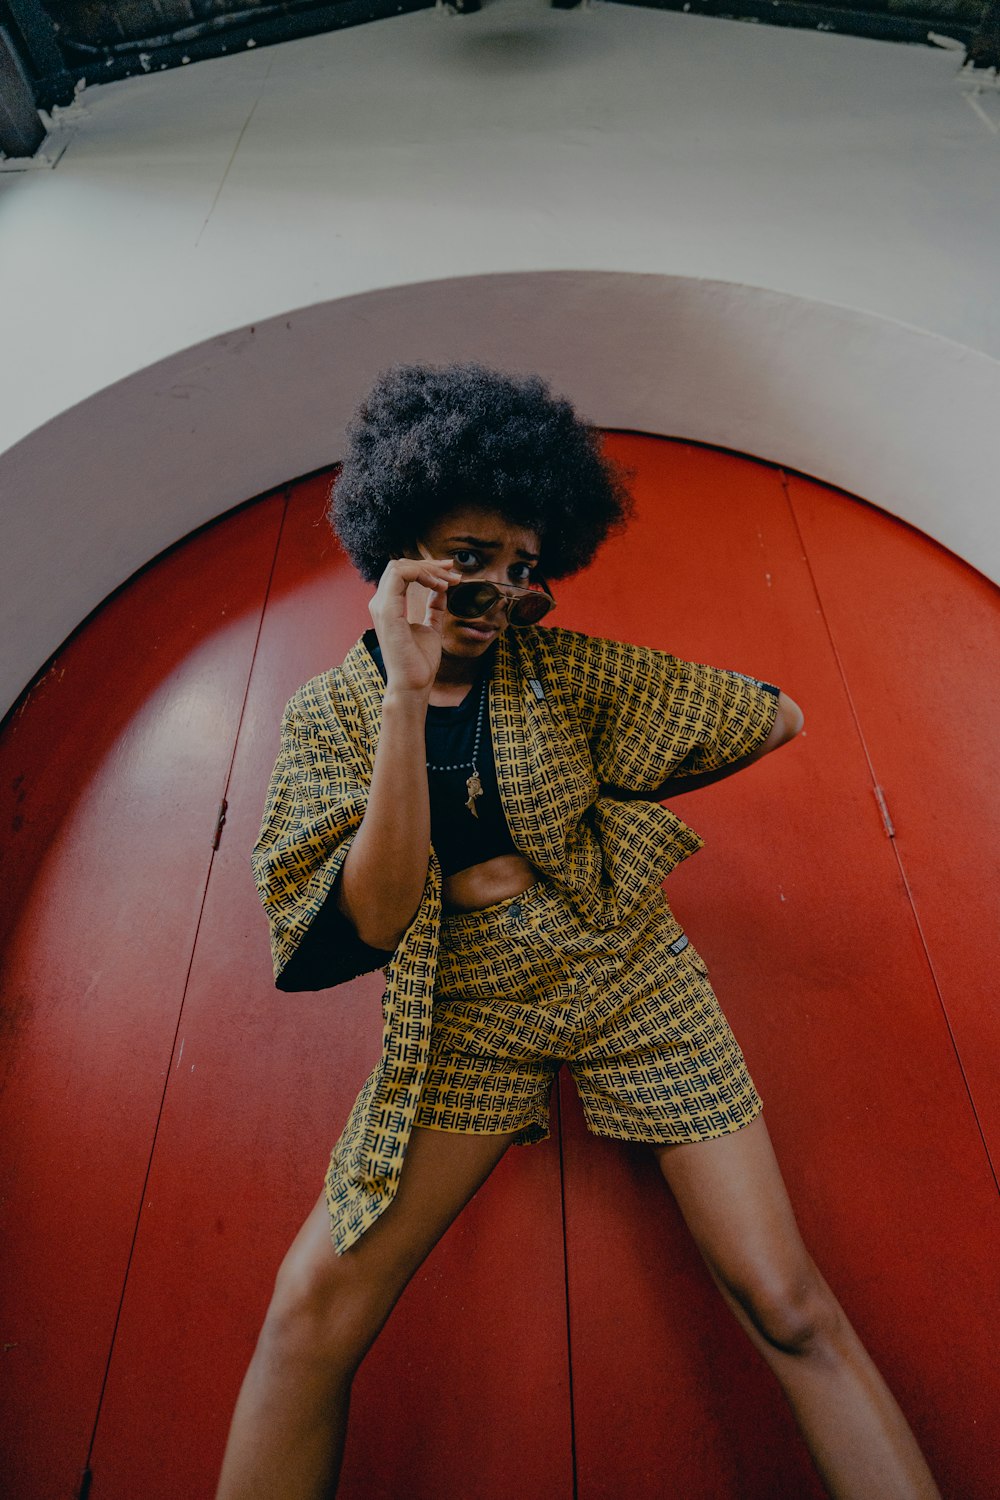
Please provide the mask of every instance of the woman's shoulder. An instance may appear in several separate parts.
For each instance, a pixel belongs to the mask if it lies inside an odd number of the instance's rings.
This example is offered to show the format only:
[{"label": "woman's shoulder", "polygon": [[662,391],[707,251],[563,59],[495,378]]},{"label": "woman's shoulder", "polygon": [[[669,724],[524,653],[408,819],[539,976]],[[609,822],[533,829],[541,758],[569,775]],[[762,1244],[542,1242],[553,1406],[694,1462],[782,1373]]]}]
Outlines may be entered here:
[{"label": "woman's shoulder", "polygon": [[335,676],[340,668],[331,668],[313,677],[299,687],[287,702],[285,715],[303,722],[327,717],[333,709],[336,689]]},{"label": "woman's shoulder", "polygon": [[364,635],[350,649],[342,662],[317,674],[301,685],[287,702],[285,715],[307,723],[343,724],[352,718],[359,700],[377,699],[380,695],[381,678]]},{"label": "woman's shoulder", "polygon": [[529,627],[523,634],[530,635],[530,646],[542,663],[555,670],[573,675],[616,671],[633,672],[644,663],[662,663],[671,659],[665,650],[553,625]]},{"label": "woman's shoulder", "polygon": [[628,644],[562,626],[545,624],[518,628],[517,635],[520,640],[530,643],[533,649],[554,657],[564,657],[579,653],[593,652],[605,647],[619,648]]}]

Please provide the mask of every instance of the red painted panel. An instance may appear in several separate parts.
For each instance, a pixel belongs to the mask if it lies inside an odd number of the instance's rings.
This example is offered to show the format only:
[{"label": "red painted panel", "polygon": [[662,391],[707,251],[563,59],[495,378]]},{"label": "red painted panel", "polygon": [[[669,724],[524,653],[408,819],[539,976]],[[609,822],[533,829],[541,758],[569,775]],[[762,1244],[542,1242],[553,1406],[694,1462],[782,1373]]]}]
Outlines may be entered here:
[{"label": "red painted panel", "polygon": [[[638,466],[640,513],[631,532],[611,546],[592,572],[559,592],[561,622],[667,647],[682,655],[736,667],[776,681],[805,706],[807,734],[759,766],[673,804],[706,838],[706,849],[671,877],[670,898],[701,950],[765,1100],[768,1123],[806,1239],[917,1429],[949,1494],[986,1499],[996,1488],[988,1437],[995,1394],[995,1351],[984,1305],[996,1307],[995,1268],[1000,1250],[993,1184],[896,861],[875,803],[865,756],[777,471],[725,455],[646,439],[616,437],[610,449]],[[564,1142],[574,1396],[580,1500],[682,1494],[689,1500],[820,1494],[776,1386],[742,1340],[692,1252],[647,1152],[589,1139],[567,1081]],[[924,785],[941,785],[945,768],[934,740],[921,746]],[[867,649],[883,647],[874,631]]]},{"label": "red painted panel", "polygon": [[9,1494],[23,1500],[71,1496],[86,1461],[211,856],[211,835],[230,763],[284,503],[273,499],[223,522],[157,563],[112,600],[63,651],[11,720],[0,743],[3,851],[4,1029],[0,1188],[4,1258],[2,1330],[2,1470]]},{"label": "red painted panel", "polygon": [[788,493],[808,551],[826,621],[851,690],[852,703],[895,829],[894,847],[905,872],[964,1072],[998,1173],[1000,1167],[1000,1010],[996,1004],[1000,881],[1000,696],[1000,594],[995,586],[929,539],[878,511],[790,475]]},{"label": "red painted panel", "polygon": [[[323,995],[280,995],[272,988],[265,926],[251,882],[247,857],[258,827],[283,704],[301,681],[341,658],[368,622],[369,588],[359,582],[334,546],[321,520],[324,483],[300,485],[289,508],[229,792],[229,819],[212,874],[93,1460],[95,1500],[166,1500],[210,1494],[232,1407],[281,1255],[319,1191],[329,1150],[381,1045],[378,974]],[[438,1500],[443,1494],[485,1500],[501,1495],[568,1497],[572,1494],[568,1368],[557,1138],[542,1146],[511,1152],[429,1259],[404,1295],[355,1383],[342,1500]]]},{"label": "red painted panel", "polygon": [[[282,502],[248,508],[165,559],[97,616],[30,698],[0,747],[13,855],[5,872],[10,922],[4,1212],[12,1306],[4,1318],[8,1466],[19,1500],[71,1492],[87,1448],[166,1072],[170,1077],[95,1448],[93,1500],[209,1495],[235,1393],[282,1250],[317,1192],[330,1145],[379,1047],[378,975],[328,995],[281,996],[270,986],[266,935],[247,867],[284,702],[301,680],[341,657],[367,621],[367,590],[338,556],[321,520],[324,481],[298,486],[287,517],[229,789],[230,815],[212,873],[183,1008],[181,998],[208,868],[207,834],[224,782]],[[898,848],[977,1103],[990,1116],[985,972],[996,962],[996,926],[982,905],[998,832],[986,797],[998,710],[971,639],[994,654],[1000,623],[994,591],[925,541],[873,512],[796,481],[795,501],[809,560],[774,469],[684,445],[615,436],[609,446],[638,467],[639,518],[585,577],[559,587],[559,621],[771,677],[804,703],[807,734],[761,766],[674,804],[707,838],[707,849],[671,878],[670,897],[703,952],[766,1101],[768,1119],[807,1240],[912,1418],[949,1495],[974,1500],[993,1494],[990,1444],[997,1232],[989,1166],[896,854]],[[564,1148],[578,1496],[801,1497],[819,1493],[779,1393],[716,1296],[646,1151],[586,1137],[575,1097],[564,1079]],[[510,1153],[404,1296],[357,1381],[342,1498],[385,1496],[556,1497],[572,1493],[558,1140]],[[873,795],[867,745],[901,833],[889,842]],[[956,682],[977,707],[975,730],[946,718]]]}]

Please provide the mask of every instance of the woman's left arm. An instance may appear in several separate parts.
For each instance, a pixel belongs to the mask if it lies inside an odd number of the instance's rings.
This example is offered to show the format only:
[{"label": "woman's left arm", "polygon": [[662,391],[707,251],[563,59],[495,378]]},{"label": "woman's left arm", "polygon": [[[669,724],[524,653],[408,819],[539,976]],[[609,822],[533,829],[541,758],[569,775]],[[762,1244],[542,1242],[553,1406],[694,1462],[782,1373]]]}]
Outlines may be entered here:
[{"label": "woman's left arm", "polygon": [[797,736],[803,728],[804,716],[798,704],[783,692],[779,692],[774,723],[767,737],[757,749],[743,758],[708,772],[670,778],[657,788],[656,797],[671,798],[722,779],[743,769]]}]

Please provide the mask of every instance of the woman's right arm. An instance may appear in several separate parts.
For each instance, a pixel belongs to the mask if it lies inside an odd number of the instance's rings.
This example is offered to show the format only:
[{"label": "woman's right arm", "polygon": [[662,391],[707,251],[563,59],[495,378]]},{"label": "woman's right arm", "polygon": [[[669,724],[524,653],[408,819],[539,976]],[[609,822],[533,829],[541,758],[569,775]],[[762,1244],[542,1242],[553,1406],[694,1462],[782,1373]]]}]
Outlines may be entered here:
[{"label": "woman's right arm", "polygon": [[[387,674],[380,732],[366,810],[335,885],[335,900],[361,940],[373,948],[394,951],[419,906],[426,880],[430,845],[430,817],[425,744],[426,709],[440,663],[445,589],[460,576],[452,561],[398,559],[388,563],[370,607]],[[414,581],[431,590],[422,621],[410,621],[407,610],[407,591]]]}]

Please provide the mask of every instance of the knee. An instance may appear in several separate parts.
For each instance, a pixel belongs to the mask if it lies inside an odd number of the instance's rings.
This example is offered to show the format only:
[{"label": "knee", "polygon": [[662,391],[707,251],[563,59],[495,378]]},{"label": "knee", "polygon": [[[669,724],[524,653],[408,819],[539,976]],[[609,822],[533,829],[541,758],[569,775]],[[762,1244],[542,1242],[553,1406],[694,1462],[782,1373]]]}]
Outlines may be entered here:
[{"label": "knee", "polygon": [[786,1354],[815,1357],[831,1350],[843,1319],[839,1305],[812,1265],[797,1274],[762,1274],[730,1289],[758,1333],[773,1349]]},{"label": "knee", "polygon": [[279,1361],[324,1366],[351,1377],[373,1341],[380,1325],[376,1317],[372,1292],[335,1254],[330,1243],[320,1243],[305,1248],[293,1247],[279,1270],[261,1334],[261,1344],[266,1354]]}]

